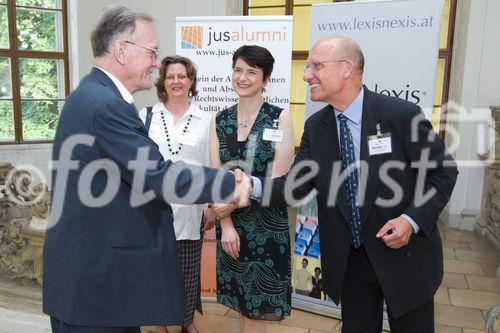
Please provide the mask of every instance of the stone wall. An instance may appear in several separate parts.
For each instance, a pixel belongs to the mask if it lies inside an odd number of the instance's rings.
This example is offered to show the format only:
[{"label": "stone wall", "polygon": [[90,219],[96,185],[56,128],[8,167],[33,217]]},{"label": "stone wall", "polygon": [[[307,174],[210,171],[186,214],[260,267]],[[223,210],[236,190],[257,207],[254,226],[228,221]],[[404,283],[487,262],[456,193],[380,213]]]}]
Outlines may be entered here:
[{"label": "stone wall", "polygon": [[[488,161],[485,167],[484,176],[484,183],[482,195],[482,200],[481,215],[475,229],[483,236],[493,243],[497,250],[500,251],[500,106],[493,106],[490,107],[494,121],[495,131],[495,141],[494,146],[490,149],[494,149],[494,154],[487,154],[490,158],[493,157],[493,159]],[[484,157],[486,159],[486,153]]]}]

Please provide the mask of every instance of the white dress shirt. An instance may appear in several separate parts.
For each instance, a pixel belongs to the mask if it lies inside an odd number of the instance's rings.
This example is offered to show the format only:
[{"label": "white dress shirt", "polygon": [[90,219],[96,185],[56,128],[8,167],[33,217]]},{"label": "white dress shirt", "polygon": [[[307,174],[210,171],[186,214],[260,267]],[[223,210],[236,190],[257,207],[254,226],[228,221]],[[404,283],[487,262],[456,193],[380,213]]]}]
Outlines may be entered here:
[{"label": "white dress shirt", "polygon": [[119,91],[125,101],[130,104],[134,102],[133,96],[132,95],[124,85],[113,75],[109,72],[100,67],[96,66],[94,66],[105,73],[113,82]]},{"label": "white dress shirt", "polygon": [[[197,104],[193,103],[185,114],[174,125],[174,119],[172,114],[167,110],[162,102],[159,102],[153,106],[151,123],[149,131],[149,135],[152,140],[156,142],[165,160],[169,160],[176,161],[181,160],[190,164],[205,166],[209,166],[209,150],[208,143],[210,122],[212,117],[210,113],[201,110]],[[174,217],[174,227],[177,240],[200,240],[200,229],[203,209],[203,205],[187,205],[171,204]],[[171,145],[170,150],[169,149],[161,115],[162,112],[166,123]],[[145,107],[139,111],[139,115],[142,121],[145,122],[147,111]],[[173,154],[179,150],[179,145],[181,149],[177,154]],[[191,120],[188,126],[188,121],[191,117]]]},{"label": "white dress shirt", "polygon": [[[364,90],[365,89],[361,88],[360,92],[351,104],[342,112],[334,109],[335,118],[337,126],[338,141],[340,144],[340,121],[337,116],[342,113],[347,117],[347,125],[349,128],[353,141],[355,152],[355,158],[356,162],[360,161],[362,118],[364,95]],[[409,216],[405,214],[400,215],[407,220],[412,227],[414,232],[417,233],[420,229],[417,223]],[[360,171],[358,168],[358,174]]]}]

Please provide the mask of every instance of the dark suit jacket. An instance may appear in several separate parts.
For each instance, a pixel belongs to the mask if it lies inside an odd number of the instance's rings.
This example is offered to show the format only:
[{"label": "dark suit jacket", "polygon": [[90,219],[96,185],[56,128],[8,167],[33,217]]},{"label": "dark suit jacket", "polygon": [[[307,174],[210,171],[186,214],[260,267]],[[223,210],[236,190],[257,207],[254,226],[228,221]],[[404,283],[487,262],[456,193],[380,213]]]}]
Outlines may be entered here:
[{"label": "dark suit jacket", "polygon": [[[193,202],[200,203],[212,201],[212,186],[218,170],[192,166],[191,173],[183,171],[186,164],[179,162],[164,161],[156,145],[148,136],[135,108],[124,101],[115,85],[101,70],[94,68],[90,74],[82,79],[78,88],[68,96],[61,114],[53,149],[53,159],[57,161],[67,155],[79,164],[67,174],[53,171],[53,211],[48,223],[54,226],[47,230],[44,248],[43,306],[45,313],[69,324],[91,326],[131,326],[182,323],[184,315],[184,284],[179,262],[172,222],[173,218],[168,202],[173,199],[172,191],[183,195],[192,183],[201,186],[201,195]],[[144,188],[133,187],[133,174],[127,167],[129,161],[135,160],[138,147],[150,147],[149,160],[158,161],[156,168],[146,171]],[[101,196],[107,185],[112,188],[115,183],[116,193],[102,206],[106,199],[97,200],[101,207],[91,207],[80,200],[79,191],[83,193],[89,188],[94,197]],[[91,183],[84,181],[84,170],[89,171],[92,165],[105,165],[100,159],[108,159],[118,167],[107,173],[101,170],[95,173]],[[133,208],[130,203],[132,193],[147,192],[153,190],[158,198]],[[234,188],[234,177],[229,173],[222,172],[220,179],[222,197],[230,196]],[[93,144],[77,144],[72,150],[65,149],[64,145],[75,134],[85,134],[93,138]],[[167,176],[166,188],[172,193],[162,193],[163,178],[167,172],[180,173],[176,180],[171,176]],[[59,204],[63,212],[58,220],[54,211]]]},{"label": "dark suit jacket", "polygon": [[[361,182],[367,177],[365,196],[360,212],[364,245],[392,314],[397,318],[432,299],[443,278],[443,260],[441,240],[436,223],[439,215],[449,199],[458,173],[455,163],[445,149],[443,142],[433,133],[431,123],[424,119],[419,107],[404,100],[373,93],[364,87],[360,160],[368,163],[369,170],[361,170]],[[348,221],[344,184],[340,185],[334,205],[327,206],[330,185],[339,185],[339,180],[332,176],[332,165],[341,161],[336,122],[333,108],[329,105],[311,116],[306,122],[299,152],[294,161],[294,166],[303,161],[314,161],[320,166],[319,173],[294,191],[295,198],[300,198],[314,188],[318,190],[317,196],[319,225],[321,232],[321,252],[323,284],[327,294],[338,304],[342,290],[351,240],[351,233]],[[420,231],[412,236],[408,245],[396,250],[390,249],[374,235],[389,220],[404,213],[411,217],[420,226]],[[423,184],[426,192],[433,188],[437,191],[433,198],[417,207],[415,195],[418,171],[410,166],[411,162],[420,160],[421,151],[429,150],[429,159],[436,162],[436,167],[428,171]],[[376,124],[380,124],[383,133],[391,132],[393,152],[369,157],[367,136],[376,135]],[[271,204],[283,204],[285,177],[273,181]],[[402,199],[388,207],[382,207],[376,202],[377,198],[389,199],[393,197],[395,183],[402,189]],[[384,162],[395,161],[401,165],[387,172],[393,182],[383,182],[379,173]],[[412,143],[412,120],[420,116],[423,121],[418,122],[414,132],[418,134],[417,140]],[[306,173],[305,169],[298,175]]]}]

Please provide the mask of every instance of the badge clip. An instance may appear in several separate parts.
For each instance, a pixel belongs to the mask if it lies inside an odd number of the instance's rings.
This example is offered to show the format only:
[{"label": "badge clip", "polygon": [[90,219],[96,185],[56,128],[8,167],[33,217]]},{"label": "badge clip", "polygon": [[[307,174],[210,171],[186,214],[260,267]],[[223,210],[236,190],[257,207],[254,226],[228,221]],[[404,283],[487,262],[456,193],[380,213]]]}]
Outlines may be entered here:
[{"label": "badge clip", "polygon": [[379,138],[383,137],[381,130],[380,123],[377,123],[376,125],[376,129],[377,133],[376,134],[377,138]]}]

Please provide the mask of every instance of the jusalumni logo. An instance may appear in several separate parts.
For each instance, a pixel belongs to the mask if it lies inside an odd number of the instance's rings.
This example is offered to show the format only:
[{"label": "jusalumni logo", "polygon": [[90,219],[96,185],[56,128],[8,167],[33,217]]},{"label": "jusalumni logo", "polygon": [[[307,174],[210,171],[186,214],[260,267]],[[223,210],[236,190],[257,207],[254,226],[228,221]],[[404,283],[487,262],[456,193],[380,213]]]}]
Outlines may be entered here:
[{"label": "jusalumni logo", "polygon": [[181,49],[202,49],[203,33],[203,26],[181,26]]}]

